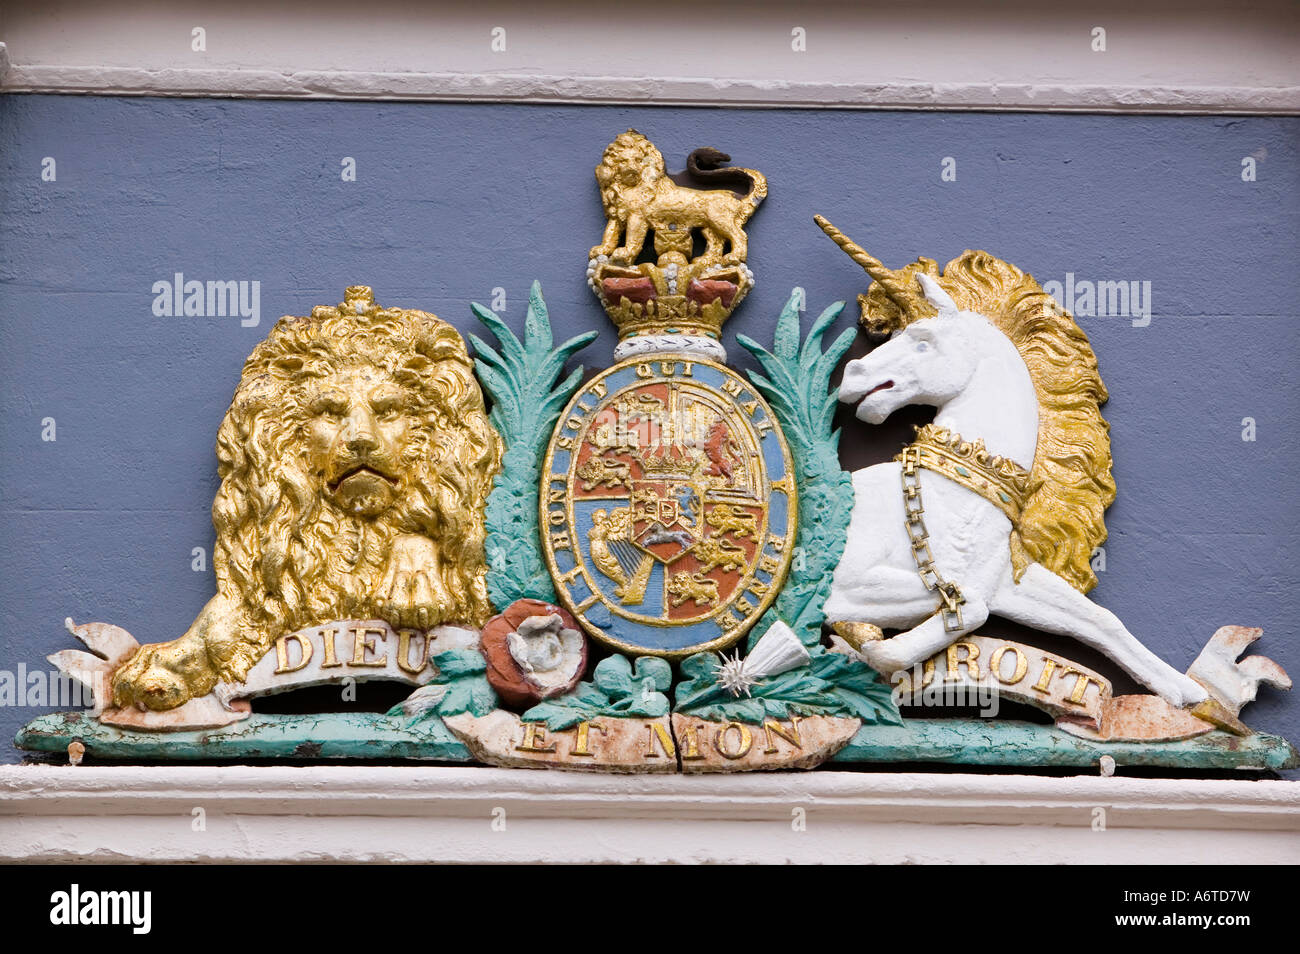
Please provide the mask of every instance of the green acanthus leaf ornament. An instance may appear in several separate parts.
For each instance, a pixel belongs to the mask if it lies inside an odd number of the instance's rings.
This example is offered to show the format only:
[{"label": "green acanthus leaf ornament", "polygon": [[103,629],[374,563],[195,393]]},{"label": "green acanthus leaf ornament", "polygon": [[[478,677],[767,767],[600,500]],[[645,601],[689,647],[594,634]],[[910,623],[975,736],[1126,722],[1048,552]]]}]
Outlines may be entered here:
[{"label": "green acanthus leaf ornament", "polygon": [[822,606],[830,590],[830,576],[844,549],[853,498],[851,478],[841,467],[838,458],[839,431],[831,427],[837,403],[837,392],[829,387],[832,373],[854,339],[855,330],[847,329],[823,352],[822,339],[845,305],[837,301],[819,315],[801,346],[799,314],[802,292],[794,292],[778,318],[773,352],[743,334],[737,340],[759,361],[764,373],[750,372],[751,380],[773,409],[788,440],[795,463],[799,505],[797,553],[786,584],[772,608],[752,630],[748,644],[752,648],[777,618],[785,621],[808,647],[821,642]]},{"label": "green acanthus leaf ornament", "polygon": [[524,597],[553,603],[557,597],[538,544],[537,490],[543,452],[561,410],[583,377],[581,365],[560,381],[566,361],[597,337],[597,331],[585,332],[555,347],[548,314],[539,283],[534,282],[530,291],[522,342],[495,312],[477,303],[470,305],[475,315],[498,339],[499,351],[473,335],[468,335],[476,350],[475,366],[484,388],[493,400],[489,418],[505,443],[504,461],[488,500],[486,512],[487,589],[491,601],[501,609]]}]

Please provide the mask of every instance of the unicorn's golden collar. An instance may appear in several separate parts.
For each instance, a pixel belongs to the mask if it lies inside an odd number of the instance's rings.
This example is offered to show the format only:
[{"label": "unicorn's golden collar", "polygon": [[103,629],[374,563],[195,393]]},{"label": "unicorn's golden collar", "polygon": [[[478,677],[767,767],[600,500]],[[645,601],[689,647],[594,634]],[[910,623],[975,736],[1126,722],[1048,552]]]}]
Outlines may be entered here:
[{"label": "unicorn's golden collar", "polygon": [[[1004,512],[1014,527],[1018,527],[1022,511],[1033,490],[1030,472],[1008,458],[991,454],[981,438],[969,443],[954,432],[933,424],[917,428],[916,438],[912,445],[919,451],[919,466],[938,473],[984,497]],[[901,453],[895,460],[902,460]]]}]

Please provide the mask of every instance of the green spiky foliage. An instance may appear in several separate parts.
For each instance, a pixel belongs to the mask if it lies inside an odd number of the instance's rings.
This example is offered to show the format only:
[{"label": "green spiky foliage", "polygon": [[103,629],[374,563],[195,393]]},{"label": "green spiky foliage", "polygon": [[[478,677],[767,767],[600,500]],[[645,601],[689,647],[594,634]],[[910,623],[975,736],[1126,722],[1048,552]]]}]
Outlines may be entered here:
[{"label": "green spiky foliage", "polygon": [[853,341],[856,329],[847,329],[823,352],[822,339],[845,305],[837,301],[820,314],[801,345],[799,306],[803,293],[796,290],[779,315],[772,352],[743,334],[737,341],[757,359],[764,373],[750,371],[750,378],[771,407],[783,431],[794,458],[798,497],[798,526],[795,555],[786,583],[774,604],[750,633],[750,648],[777,618],[784,620],[807,647],[821,643],[822,607],[829,595],[831,575],[843,552],[853,501],[851,476],[841,468],[838,455],[839,430],[831,430],[839,393],[829,385],[834,369]]},{"label": "green spiky foliage", "polygon": [[653,657],[639,657],[630,662],[625,656],[613,655],[601,661],[595,668],[592,682],[582,682],[570,693],[541,702],[524,713],[522,719],[526,722],[545,722],[551,731],[560,731],[601,716],[622,717],[639,716],[653,718],[667,715],[670,707],[665,693],[672,684],[671,666],[665,660]]},{"label": "green spiky foliage", "polygon": [[759,681],[746,696],[735,697],[718,683],[716,674],[717,656],[712,653],[698,653],[683,660],[681,667],[684,678],[675,688],[676,711],[711,721],[737,721],[759,724],[766,718],[788,719],[792,715],[819,715],[858,718],[865,724],[903,724],[889,686],[872,669],[850,655],[826,651],[819,645],[812,652],[808,665]]},{"label": "green spiky foliage", "polygon": [[801,340],[798,307],[802,292],[795,291],[779,317],[772,352],[744,335],[737,339],[759,362],[763,373],[750,372],[751,380],[772,409],[792,450],[798,494],[798,526],[794,559],[785,585],[773,605],[753,629],[748,643],[750,650],[777,619],[786,622],[810,652],[808,665],[758,681],[747,696],[736,698],[718,683],[718,655],[698,652],[680,665],[685,679],[675,688],[676,710],[710,720],[760,723],[764,717],[786,718],[791,714],[857,717],[865,724],[901,724],[888,684],[856,657],[828,652],[821,644],[824,604],[829,595],[831,576],[844,550],[853,502],[852,477],[840,467],[838,453],[839,431],[831,429],[839,393],[829,385],[832,373],[854,339],[855,329],[847,329],[823,352],[822,338],[845,304],[835,302],[816,319],[806,338]]},{"label": "green spiky foliage", "polygon": [[558,417],[583,376],[581,365],[560,381],[567,359],[590,343],[598,334],[595,330],[574,337],[555,348],[547,310],[538,281],[532,284],[521,342],[496,313],[474,302],[471,307],[476,317],[497,337],[499,351],[472,334],[477,373],[492,402],[490,420],[504,441],[503,462],[486,507],[487,586],[490,599],[500,611],[522,597],[553,602],[557,597],[540,549],[538,499],[542,459]]},{"label": "green spiky foliage", "polygon": [[486,716],[497,707],[497,697],[486,677],[486,663],[479,650],[466,648],[446,651],[430,657],[436,674],[427,684],[415,690],[408,699],[388,710],[388,717],[406,718],[411,725],[437,718],[465,713],[478,717]]}]

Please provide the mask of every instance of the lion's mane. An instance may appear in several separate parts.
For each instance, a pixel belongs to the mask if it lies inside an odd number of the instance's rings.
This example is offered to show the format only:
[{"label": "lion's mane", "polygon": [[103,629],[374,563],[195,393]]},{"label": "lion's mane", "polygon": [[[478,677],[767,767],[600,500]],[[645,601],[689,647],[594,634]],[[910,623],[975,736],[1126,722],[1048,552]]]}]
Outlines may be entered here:
[{"label": "lion's mane", "polygon": [[[665,161],[661,153],[646,137],[635,130],[631,129],[615,138],[604,150],[601,161],[596,168],[596,175],[606,213],[625,222],[629,214],[628,194],[634,190],[650,188],[655,181],[667,175]],[[640,174],[635,185],[626,185],[620,181],[619,174],[626,169],[634,169]]]},{"label": "lion's mane", "polygon": [[[433,623],[458,622],[481,626],[493,612],[485,589],[484,506],[501,458],[501,441],[490,424],[463,340],[452,326],[425,312],[346,303],[338,307],[317,307],[310,317],[283,317],[246,360],[235,397],[217,435],[220,486],[211,511],[217,538],[214,559],[219,592],[242,609],[241,637],[227,658],[220,660],[224,678],[241,679],[280,634],[335,619],[385,617],[372,595],[397,533],[423,534],[434,541],[442,558],[436,570],[451,603],[441,607]],[[409,395],[408,413],[416,419],[403,462],[403,495],[384,513],[370,520],[348,514],[332,503],[305,463],[305,430],[311,418],[306,394],[314,382],[348,367],[382,367]]]}]

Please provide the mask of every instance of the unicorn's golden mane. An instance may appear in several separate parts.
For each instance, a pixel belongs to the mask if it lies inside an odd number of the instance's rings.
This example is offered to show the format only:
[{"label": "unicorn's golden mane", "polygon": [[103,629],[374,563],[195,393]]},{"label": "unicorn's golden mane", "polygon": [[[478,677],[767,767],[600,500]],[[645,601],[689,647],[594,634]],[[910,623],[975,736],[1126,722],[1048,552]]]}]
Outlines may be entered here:
[{"label": "unicorn's golden mane", "polygon": [[[1072,318],[1029,274],[983,251],[967,251],[947,264],[940,274],[936,261],[923,258],[897,272],[901,282],[912,283],[919,270],[937,280],[959,309],[984,315],[1014,344],[1027,366],[1037,393],[1039,408],[1039,433],[1031,477],[1032,491],[1009,543],[1015,576],[1018,581],[1030,562],[1042,564],[1085,593],[1098,583],[1090,562],[1094,548],[1107,538],[1103,512],[1115,499],[1108,425],[1099,408],[1108,398],[1088,337]],[[926,316],[923,311],[900,308],[877,282],[861,299],[864,325],[874,333],[891,331]]]}]

